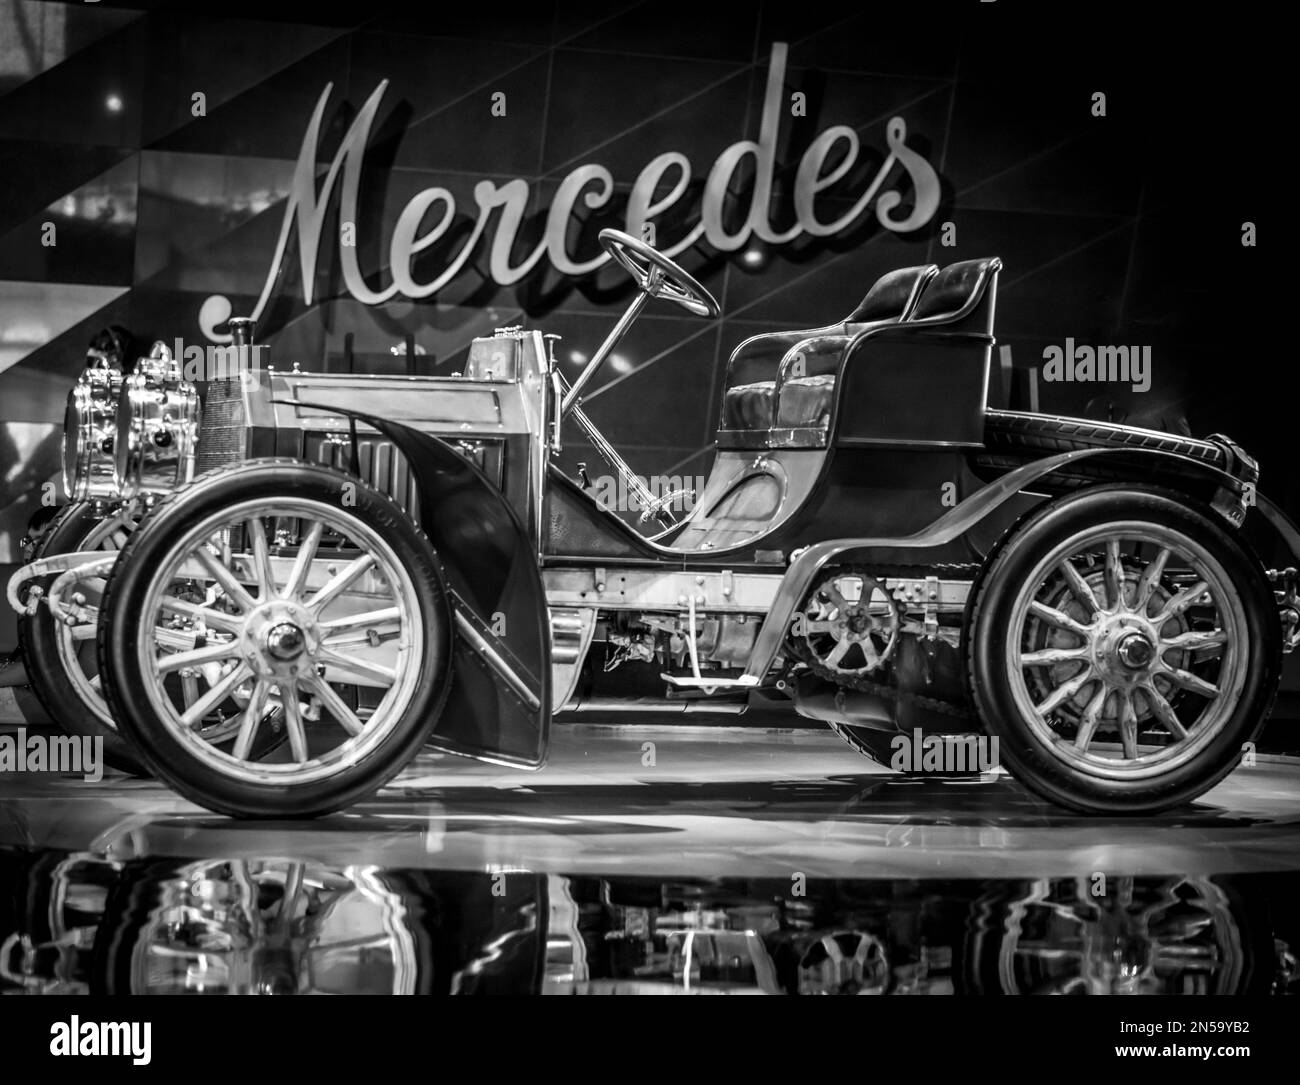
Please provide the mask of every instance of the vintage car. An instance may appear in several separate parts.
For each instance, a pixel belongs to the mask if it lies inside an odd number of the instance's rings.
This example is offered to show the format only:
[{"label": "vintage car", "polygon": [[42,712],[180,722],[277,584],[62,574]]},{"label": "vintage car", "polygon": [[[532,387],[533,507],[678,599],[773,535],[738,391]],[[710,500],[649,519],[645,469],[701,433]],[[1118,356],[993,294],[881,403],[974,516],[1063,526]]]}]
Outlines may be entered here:
[{"label": "vintage car", "polygon": [[[674,494],[652,496],[582,412],[581,395],[646,305],[657,297],[713,319],[719,303],[681,267],[636,237],[605,229],[600,242],[637,283],[631,304],[570,387],[542,331],[508,327],[472,343],[463,374],[446,377],[343,376],[251,365],[197,390],[161,344],[129,375],[90,375],[70,401],[66,461],[72,504],[35,559],[10,581],[10,601],[24,611],[33,681],[60,687],[56,716],[111,739],[120,763],[151,771],[200,806],[242,817],[304,817],[336,810],[376,792],[425,747],[529,770],[544,764],[553,714],[633,710],[740,712],[755,698],[789,699],[799,714],[825,722],[860,752],[895,767],[901,746],[941,735],[949,748],[996,740],[996,761],[1039,795],[1080,812],[1139,815],[1189,802],[1231,773],[1265,721],[1298,626],[1294,570],[1268,573],[1241,528],[1256,507],[1294,555],[1300,532],[1257,491],[1257,464],[1235,443],[999,408],[989,401],[998,258],[899,269],[883,276],[841,323],[750,337],[729,357],[712,472],[688,515],[673,516]],[[556,466],[569,422],[608,460],[642,504],[639,531]],[[252,321],[230,321],[236,348],[252,344]]]}]

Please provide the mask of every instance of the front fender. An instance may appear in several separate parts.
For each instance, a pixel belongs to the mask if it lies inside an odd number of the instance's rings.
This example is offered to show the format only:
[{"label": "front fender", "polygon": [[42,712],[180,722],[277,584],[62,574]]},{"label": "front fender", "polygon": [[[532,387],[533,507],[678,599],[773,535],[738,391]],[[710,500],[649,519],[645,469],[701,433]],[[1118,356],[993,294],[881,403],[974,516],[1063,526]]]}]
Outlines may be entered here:
[{"label": "front fender", "polygon": [[374,428],[394,444],[407,461],[416,482],[418,522],[431,541],[444,570],[456,628],[453,653],[452,689],[429,745],[445,751],[524,768],[540,768],[546,761],[550,720],[550,636],[549,615],[534,546],[520,520],[501,493],[479,469],[440,438],[394,422],[330,404],[320,406]]},{"label": "front fender", "polygon": [[1219,495],[1229,494],[1239,499],[1242,489],[1240,482],[1224,471],[1196,460],[1166,452],[1136,452],[1125,448],[1093,448],[1055,454],[1018,467],[985,486],[921,530],[908,536],[843,538],[828,540],[808,547],[791,562],[756,641],[741,681],[745,685],[760,684],[779,652],[790,622],[823,567],[851,552],[890,550],[921,551],[946,546],[967,532],[1016,495],[1056,475],[1066,475],[1076,462],[1101,456],[1122,457],[1116,480],[1121,480],[1136,456],[1178,461],[1178,466],[1194,477],[1211,493],[1209,503],[1235,527],[1240,525],[1244,509]]}]

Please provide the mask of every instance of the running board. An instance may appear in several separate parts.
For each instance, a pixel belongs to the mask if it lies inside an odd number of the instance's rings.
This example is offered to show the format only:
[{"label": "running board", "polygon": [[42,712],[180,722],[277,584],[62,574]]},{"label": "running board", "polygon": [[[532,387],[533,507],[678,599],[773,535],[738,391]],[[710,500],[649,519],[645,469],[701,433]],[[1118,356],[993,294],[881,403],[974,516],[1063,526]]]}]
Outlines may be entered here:
[{"label": "running board", "polygon": [[688,677],[662,673],[661,678],[674,687],[683,688],[704,689],[709,691],[731,689],[749,689],[756,688],[759,683],[759,678],[747,674],[737,678],[724,678]]}]

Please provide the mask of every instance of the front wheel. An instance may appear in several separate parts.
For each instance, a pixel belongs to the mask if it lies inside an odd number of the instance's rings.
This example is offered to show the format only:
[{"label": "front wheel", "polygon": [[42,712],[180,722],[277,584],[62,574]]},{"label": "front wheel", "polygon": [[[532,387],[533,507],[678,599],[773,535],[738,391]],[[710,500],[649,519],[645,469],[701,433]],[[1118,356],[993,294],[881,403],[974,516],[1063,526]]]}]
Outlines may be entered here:
[{"label": "front wheel", "polygon": [[1106,485],[1047,503],[1017,528],[988,569],[975,600],[969,661],[971,689],[988,732],[1000,741],[1000,759],[1022,783],[1053,802],[1087,813],[1146,814],[1188,803],[1220,782],[1240,760],[1244,744],[1257,737],[1276,693],[1280,670],[1280,628],[1273,596],[1259,565],[1231,534],[1177,494],[1158,490]]},{"label": "front wheel", "polygon": [[[119,725],[153,771],[188,799],[217,812],[247,817],[309,817],[336,810],[376,792],[414,757],[435,725],[447,690],[451,640],[448,606],[438,561],[426,537],[393,501],[349,475],[294,460],[263,460],[212,471],[159,502],[126,544],[105,589],[99,648],[107,698]],[[218,743],[202,729],[202,721],[222,704],[238,708],[232,742]],[[259,735],[269,727],[282,727],[287,741],[269,754],[259,752]]]}]

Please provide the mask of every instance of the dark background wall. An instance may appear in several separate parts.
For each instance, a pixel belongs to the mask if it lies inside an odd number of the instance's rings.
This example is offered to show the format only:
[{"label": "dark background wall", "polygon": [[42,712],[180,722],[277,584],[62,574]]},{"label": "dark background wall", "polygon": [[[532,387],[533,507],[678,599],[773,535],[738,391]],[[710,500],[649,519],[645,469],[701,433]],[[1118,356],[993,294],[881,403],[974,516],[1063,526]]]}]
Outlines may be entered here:
[{"label": "dark background wall", "polygon": [[[622,204],[641,167],[663,151],[685,153],[697,184],[658,225],[661,244],[682,236],[699,212],[699,181],[725,146],[757,135],[772,44],[790,44],[770,218],[789,224],[795,168],[810,139],[834,123],[852,127],[862,140],[859,164],[817,204],[823,220],[850,206],[882,163],[890,118],[904,118],[908,145],[940,174],[943,203],[924,228],[902,235],[881,227],[871,207],[840,235],[720,253],[701,242],[679,258],[721,301],[725,317],[712,325],[660,304],[640,321],[588,397],[588,412],[643,474],[706,474],[725,358],[741,338],[766,329],[820,325],[843,317],[877,276],[892,267],[997,254],[1005,261],[996,332],[1019,369],[1040,367],[1044,347],[1065,341],[1152,347],[1153,386],[1039,384],[1040,408],[1234,436],[1264,460],[1264,488],[1294,504],[1284,401],[1270,373],[1280,350],[1260,255],[1278,242],[1261,206],[1276,138],[1269,37],[1236,11],[1207,22],[1185,7],[1139,13],[1124,7],[982,3],[836,6],[775,0],[728,7],[676,2],[488,4],[277,8],[273,5],[66,4],[0,0],[0,574],[5,574],[42,483],[56,475],[63,401],[95,329],[119,321],[141,337],[204,343],[199,316],[209,296],[229,297],[236,313],[251,311],[270,269],[295,162],[313,107],[331,82],[317,160],[322,175],[356,112],[384,78],[390,81],[371,131],[359,196],[357,256],[372,289],[388,285],[388,242],[399,212],[418,191],[440,184],[471,210],[476,182],[527,180],[531,203],[513,259],[533,248],[558,183],[576,166],[597,162],[612,171],[617,190],[608,207],[586,212],[570,247],[578,260],[595,255],[597,229],[622,223]],[[333,209],[313,268],[313,303],[308,307],[294,238],[261,326],[276,366],[339,367],[346,344],[370,367],[410,340],[428,372],[458,370],[471,337],[519,321],[564,335],[560,354],[572,376],[631,296],[616,269],[568,279],[546,267],[509,288],[490,282],[487,237],[450,288],[425,301],[363,306],[344,289]],[[430,279],[454,250],[435,247],[415,266]],[[1244,221],[1258,222],[1260,246],[1242,247]],[[792,93],[806,94],[807,116],[789,116]],[[748,205],[745,174],[732,193],[736,207]],[[885,184],[912,199],[903,171]],[[491,116],[494,93],[506,94],[506,116]],[[1106,93],[1106,116],[1093,116],[1093,93]],[[57,245],[41,245],[43,224],[55,224]],[[206,116],[193,116],[194,93],[205,95]],[[955,246],[941,243],[946,222],[955,225]],[[595,457],[574,445],[565,461]]]}]

